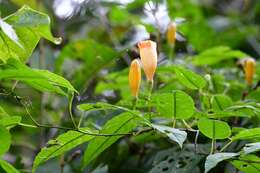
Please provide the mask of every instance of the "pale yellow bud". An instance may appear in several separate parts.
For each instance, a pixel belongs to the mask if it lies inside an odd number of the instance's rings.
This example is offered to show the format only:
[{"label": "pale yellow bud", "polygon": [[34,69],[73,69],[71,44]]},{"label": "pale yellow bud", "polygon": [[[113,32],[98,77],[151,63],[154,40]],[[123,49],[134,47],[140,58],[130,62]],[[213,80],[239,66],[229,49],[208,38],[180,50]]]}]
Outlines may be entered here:
[{"label": "pale yellow bud", "polygon": [[129,72],[129,85],[133,96],[138,97],[139,87],[140,89],[141,77],[141,66],[138,60],[136,59],[132,61]]},{"label": "pale yellow bud", "polygon": [[166,34],[167,40],[167,42],[172,45],[174,45],[176,40],[176,36],[177,26],[175,23],[176,22],[170,22],[168,25],[167,30],[167,34],[166,32],[167,36]]},{"label": "pale yellow bud", "polygon": [[253,81],[253,79],[255,71],[255,60],[252,58],[247,58],[246,60],[245,58],[244,65],[245,78],[246,80],[248,85],[252,85]]},{"label": "pale yellow bud", "polygon": [[153,77],[155,73],[157,66],[157,56],[156,43],[150,40],[145,40],[147,41],[142,41],[138,43],[138,45],[140,53],[141,60],[145,74],[148,80],[149,81],[153,81]]}]

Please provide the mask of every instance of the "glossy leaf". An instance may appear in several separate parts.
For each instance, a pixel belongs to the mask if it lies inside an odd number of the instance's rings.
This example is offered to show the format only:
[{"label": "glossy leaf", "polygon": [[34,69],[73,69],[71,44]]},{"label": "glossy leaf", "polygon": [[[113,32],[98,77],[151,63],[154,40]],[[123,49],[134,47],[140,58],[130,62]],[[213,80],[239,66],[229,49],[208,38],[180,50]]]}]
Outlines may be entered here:
[{"label": "glossy leaf", "polygon": [[[24,62],[29,58],[40,39],[42,37],[57,44],[61,42],[61,38],[54,38],[50,31],[50,21],[49,16],[45,14],[34,10],[27,6],[23,6],[23,7],[13,14],[3,19],[4,22],[9,25],[6,29],[10,35],[6,35],[7,31],[0,31],[0,45],[1,49],[0,54],[0,60],[5,63],[8,59],[13,58],[18,59]],[[15,32],[18,38],[15,38],[14,34]],[[14,30],[10,31],[10,27]],[[12,37],[10,38],[11,33]]]},{"label": "glossy leaf", "polygon": [[205,165],[205,169],[204,173],[207,173],[208,172],[218,164],[219,162],[230,159],[234,157],[240,155],[237,153],[215,153],[217,154],[208,155],[206,159]]},{"label": "glossy leaf", "polygon": [[205,118],[201,118],[198,122],[198,127],[201,133],[209,138],[213,139],[223,139],[228,138],[231,134],[231,130],[228,124],[227,123],[222,121],[209,119]]},{"label": "glossy leaf", "polygon": [[167,117],[176,117],[176,119],[186,119],[190,118],[193,114],[195,109],[193,100],[189,95],[182,91],[178,90],[175,90],[171,92],[173,93],[167,93],[157,94],[153,96],[153,102],[156,103],[157,109],[157,110],[160,114],[160,116]]},{"label": "glossy leaf", "polygon": [[166,135],[170,139],[173,141],[178,143],[181,148],[182,148],[182,146],[187,137],[187,133],[184,131],[182,131],[178,129],[172,128],[167,126],[159,125],[152,124],[152,127],[161,133]]},{"label": "glossy leaf", "polygon": [[193,89],[200,89],[204,87],[205,87],[206,83],[205,79],[199,75],[192,71],[180,66],[175,66],[174,69],[176,75],[178,80],[185,86],[188,88]]},{"label": "glossy leaf", "polygon": [[21,117],[19,116],[11,116],[7,117],[4,117],[0,119],[0,125],[4,126],[8,128],[9,127],[13,127],[17,125],[21,122]]},{"label": "glossy leaf", "polygon": [[48,142],[49,146],[47,146],[41,149],[41,150],[37,155],[34,161],[33,165],[32,172],[35,172],[37,167],[41,164],[52,158],[60,155],[76,147],[81,144],[86,142],[92,139],[95,136],[92,136],[82,133],[75,131],[69,131],[63,134],[62,134],[55,139]]},{"label": "glossy leaf", "polygon": [[239,133],[232,137],[233,142],[235,140],[246,140],[253,139],[257,137],[260,137],[260,128],[253,128],[251,129],[247,129],[239,132]]},{"label": "glossy leaf", "polygon": [[1,138],[0,147],[0,156],[1,156],[6,152],[8,151],[11,144],[11,136],[9,132],[4,126],[0,125],[0,140]]},{"label": "glossy leaf", "polygon": [[24,82],[38,90],[42,91],[55,92],[59,94],[66,95],[69,93],[64,92],[63,89],[67,89],[67,92],[77,92],[72,85],[71,85],[69,81],[58,75],[45,70],[32,69],[21,63],[15,60],[9,60],[7,66],[6,64],[7,69],[0,69],[0,80],[5,79],[12,80],[16,80]]},{"label": "glossy leaf", "polygon": [[7,173],[19,173],[19,171],[11,165],[11,164],[4,160],[0,159],[0,168],[1,166],[3,170]]},{"label": "glossy leaf", "polygon": [[214,111],[222,111],[226,109],[227,108],[232,105],[232,101],[228,96],[224,95],[216,95],[212,97],[212,107]]},{"label": "glossy leaf", "polygon": [[259,151],[260,149],[260,142],[255,142],[257,143],[250,143],[245,145],[245,147],[243,147],[242,152],[243,150],[243,154],[248,154]]},{"label": "glossy leaf", "polygon": [[[137,117],[132,115],[132,114],[126,112],[119,115],[113,118],[106,123],[100,132],[101,133],[114,134],[127,133],[133,130],[137,125]],[[124,135],[120,135],[116,136],[102,137],[103,136],[96,137],[90,142],[86,150],[85,149],[84,157],[83,166],[86,166],[106,149],[114,143]]]},{"label": "glossy leaf", "polygon": [[259,157],[255,155],[246,155],[244,156],[239,158],[239,159],[231,161],[231,164],[236,168],[244,173],[258,173],[260,170],[260,163],[256,163],[253,161],[259,162]]}]

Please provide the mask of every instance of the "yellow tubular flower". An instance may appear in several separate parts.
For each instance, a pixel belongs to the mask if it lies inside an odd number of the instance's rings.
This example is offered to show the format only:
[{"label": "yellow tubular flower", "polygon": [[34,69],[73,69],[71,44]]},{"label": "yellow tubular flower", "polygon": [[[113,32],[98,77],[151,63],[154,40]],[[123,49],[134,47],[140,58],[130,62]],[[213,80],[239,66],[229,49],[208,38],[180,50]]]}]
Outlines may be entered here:
[{"label": "yellow tubular flower", "polygon": [[248,85],[252,85],[254,75],[255,71],[255,60],[252,58],[248,58],[244,61],[244,65],[245,77]]},{"label": "yellow tubular flower", "polygon": [[167,36],[167,41],[170,45],[174,45],[176,40],[176,36],[177,24],[176,26],[175,22],[170,22],[168,25],[167,29],[167,33],[166,38]]},{"label": "yellow tubular flower", "polygon": [[145,40],[147,41],[142,41],[138,43],[138,45],[140,53],[141,60],[145,74],[148,80],[149,81],[153,81],[153,77],[157,66],[157,56],[156,43],[150,40]]},{"label": "yellow tubular flower", "polygon": [[129,85],[133,96],[138,97],[139,87],[140,89],[141,77],[141,67],[139,61],[136,59],[132,61],[131,64],[129,72]]}]

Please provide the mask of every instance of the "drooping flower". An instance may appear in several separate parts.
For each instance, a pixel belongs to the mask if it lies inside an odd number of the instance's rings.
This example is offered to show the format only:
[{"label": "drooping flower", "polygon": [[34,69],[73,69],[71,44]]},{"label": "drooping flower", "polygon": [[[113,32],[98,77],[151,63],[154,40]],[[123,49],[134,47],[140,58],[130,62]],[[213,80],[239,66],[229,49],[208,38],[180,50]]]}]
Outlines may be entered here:
[{"label": "drooping flower", "polygon": [[133,96],[138,97],[139,90],[141,82],[141,66],[138,60],[136,59],[132,61],[130,67],[129,74],[128,78],[129,76],[129,85]]},{"label": "drooping flower", "polygon": [[246,58],[244,61],[244,66],[245,78],[247,82],[248,85],[252,85],[253,81],[254,74],[255,72],[255,60],[252,58]]},{"label": "drooping flower", "polygon": [[149,81],[153,81],[153,79],[157,66],[157,52],[156,47],[157,47],[156,43],[150,40],[145,40],[147,41],[142,41],[138,43],[138,45],[140,53],[141,60],[145,74],[148,80]]},{"label": "drooping flower", "polygon": [[166,35],[167,41],[170,45],[174,45],[176,40],[176,36],[177,26],[175,22],[171,22],[168,24],[167,31]]}]

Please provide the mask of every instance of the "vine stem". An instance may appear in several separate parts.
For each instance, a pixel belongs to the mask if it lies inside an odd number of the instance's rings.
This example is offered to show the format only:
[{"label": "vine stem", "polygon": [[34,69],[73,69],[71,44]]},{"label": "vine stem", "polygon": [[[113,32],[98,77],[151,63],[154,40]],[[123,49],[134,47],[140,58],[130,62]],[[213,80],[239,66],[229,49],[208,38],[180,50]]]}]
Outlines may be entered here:
[{"label": "vine stem", "polygon": [[76,128],[77,130],[78,127],[74,119],[72,111],[72,107],[73,101],[74,93],[71,93],[69,100],[69,110],[70,118],[74,126],[74,128]]},{"label": "vine stem", "polygon": [[222,152],[234,141],[230,140],[224,147],[223,145],[223,148],[219,151]]}]

